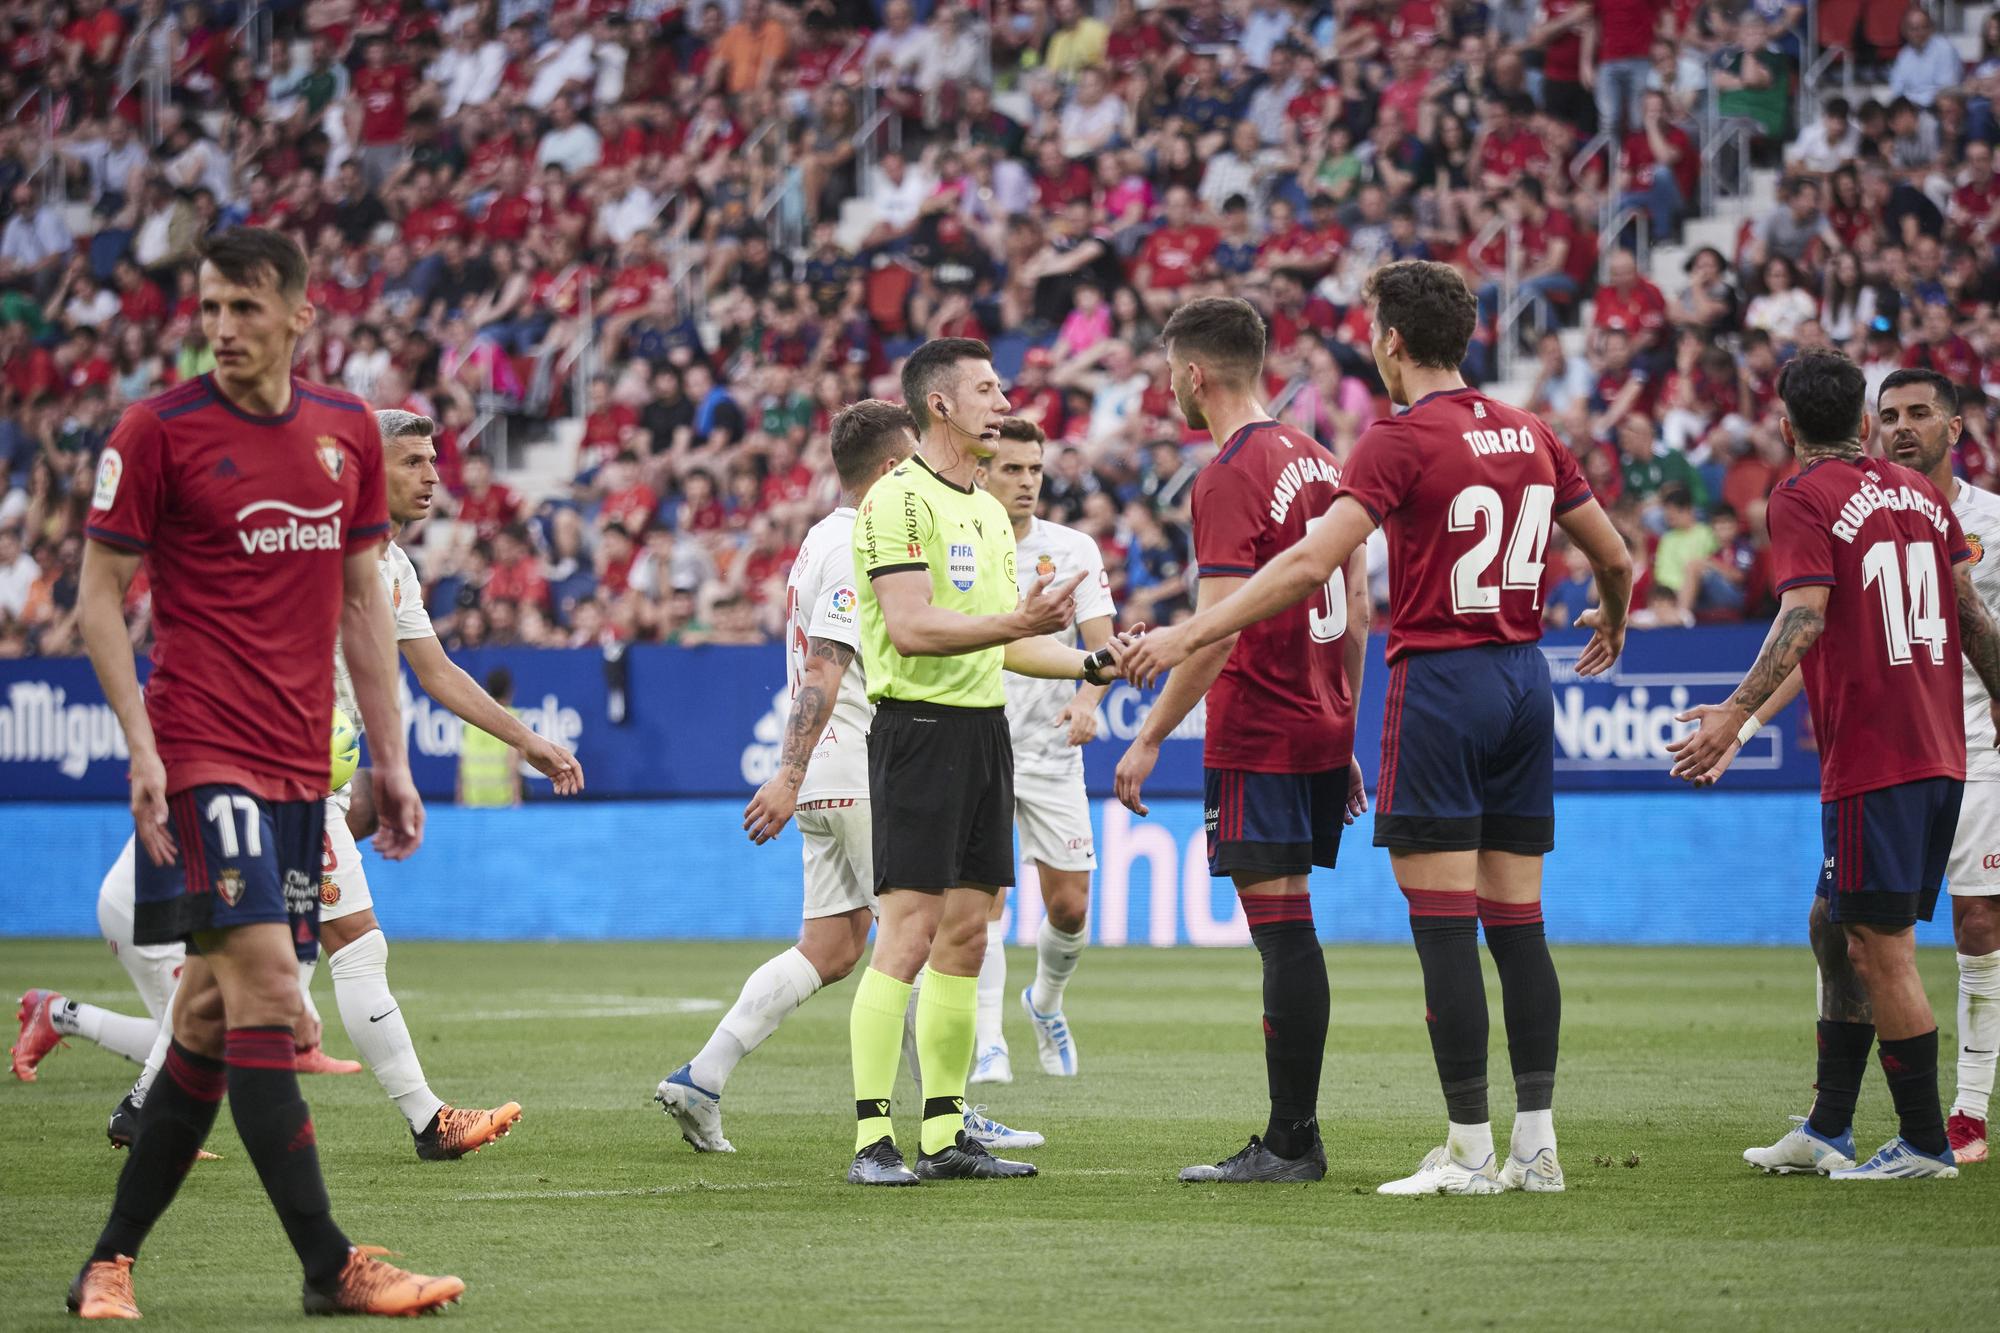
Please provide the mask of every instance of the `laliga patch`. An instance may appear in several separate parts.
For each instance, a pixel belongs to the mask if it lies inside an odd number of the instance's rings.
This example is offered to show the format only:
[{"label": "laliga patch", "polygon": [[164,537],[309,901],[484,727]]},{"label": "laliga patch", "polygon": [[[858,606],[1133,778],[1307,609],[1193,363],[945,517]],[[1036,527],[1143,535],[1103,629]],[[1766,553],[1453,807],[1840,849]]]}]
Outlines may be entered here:
[{"label": "laliga patch", "polygon": [[123,470],[122,457],[117,449],[108,446],[103,450],[96,478],[91,507],[95,510],[108,510],[112,508],[121,479]]},{"label": "laliga patch", "polygon": [[974,585],[976,574],[976,562],[975,549],[971,544],[951,543],[948,552],[947,573],[951,583],[959,592],[969,592]]},{"label": "laliga patch", "polygon": [[858,595],[853,587],[841,586],[833,590],[828,599],[826,615],[829,620],[846,625],[853,625],[858,602]]},{"label": "laliga patch", "polygon": [[345,455],[334,437],[321,435],[316,440],[315,455],[323,468],[332,480],[339,481],[344,471]]}]

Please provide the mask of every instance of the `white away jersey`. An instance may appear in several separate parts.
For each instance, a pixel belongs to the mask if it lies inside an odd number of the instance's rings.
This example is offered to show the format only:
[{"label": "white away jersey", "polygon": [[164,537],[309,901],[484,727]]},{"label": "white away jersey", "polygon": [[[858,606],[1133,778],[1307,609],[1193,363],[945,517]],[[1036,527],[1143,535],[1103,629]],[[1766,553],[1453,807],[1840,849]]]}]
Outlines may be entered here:
[{"label": "white away jersey", "polygon": [[[1067,728],[1057,728],[1056,719],[1078,688],[1073,681],[1038,679],[1008,673],[1004,677],[1008,718],[1016,773],[1060,775],[1081,767],[1082,751],[1067,744]],[[1097,542],[1083,532],[1034,517],[1027,535],[1017,541],[1017,573],[1020,591],[1024,596],[1044,574],[1059,582],[1082,570],[1086,574],[1075,590],[1076,623],[1099,617],[1115,617],[1115,608]],[[1074,623],[1054,637],[1075,647],[1081,642]]]},{"label": "white away jersey", "polygon": [[842,506],[813,526],[802,543],[787,583],[787,678],[790,695],[796,700],[806,664],[809,638],[820,638],[843,644],[855,652],[841,679],[831,719],[814,750],[798,796],[799,802],[833,799],[867,799],[869,792],[866,740],[873,714],[868,698],[860,647],[859,600],[852,550],[852,536],[857,510]]},{"label": "white away jersey", "polygon": [[[423,602],[422,585],[412,562],[400,547],[392,541],[386,544],[378,566],[395,620],[395,637],[398,642],[434,636],[435,632]],[[337,640],[334,659],[334,679],[336,703],[360,730],[363,724],[345,661]]]},{"label": "white away jersey", "polygon": [[[2000,553],[1993,548],[2000,545],[2000,496],[1959,481],[1952,507],[1973,553],[1970,573],[1975,589],[1991,614],[2000,617]],[[1996,752],[1989,697],[1978,675],[1968,662],[1963,666],[1968,781],[2000,781],[2000,752]]]}]

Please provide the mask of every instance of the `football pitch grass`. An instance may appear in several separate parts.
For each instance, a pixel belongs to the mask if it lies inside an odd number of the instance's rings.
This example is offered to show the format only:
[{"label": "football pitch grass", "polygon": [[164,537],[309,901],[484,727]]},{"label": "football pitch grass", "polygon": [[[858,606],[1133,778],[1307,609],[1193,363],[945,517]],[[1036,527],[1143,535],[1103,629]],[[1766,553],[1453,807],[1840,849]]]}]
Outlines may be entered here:
[{"label": "football pitch grass", "polygon": [[[2000,1164],[1969,1167],[1957,1181],[1838,1186],[1814,1177],[1766,1178],[1740,1161],[1743,1147],[1773,1141],[1810,1101],[1812,964],[1805,950],[1558,948],[1567,1010],[1557,1112],[1567,1195],[1388,1199],[1373,1186],[1411,1170],[1443,1133],[1414,957],[1407,948],[1329,948],[1334,1014],[1320,1107],[1331,1173],[1316,1186],[1181,1186],[1177,1168],[1233,1153],[1264,1118],[1257,956],[1250,950],[1092,950],[1069,992],[1084,1074],[1074,1081],[1043,1077],[1013,994],[1030,978],[1032,953],[1009,951],[1013,1085],[972,1089],[1000,1120],[1047,1133],[1038,1180],[868,1191],[842,1183],[852,1146],[846,1028],[852,980],[812,1000],[736,1072],[724,1103],[736,1156],[694,1155],[648,1098],[657,1080],[696,1049],[768,943],[395,944],[390,970],[435,1090],[462,1105],[521,1101],[526,1117],[511,1137],[460,1163],[418,1163],[405,1126],[368,1076],[305,1078],[337,1219],[356,1241],[388,1245],[419,1271],[462,1275],[469,1287],[453,1326],[484,1329],[1094,1328],[1993,1329],[2000,1313]],[[65,1328],[62,1295],[102,1223],[122,1155],[107,1149],[102,1126],[134,1067],[78,1040],[45,1061],[39,1083],[0,1085],[0,1328]],[[209,1144],[224,1160],[197,1166],[134,1271],[149,1326],[212,1330],[299,1324],[298,1271],[225,1112]],[[137,1004],[122,971],[96,942],[0,940],[0,983],[9,998],[34,984],[130,1011]],[[1871,1069],[1856,1135],[1866,1153],[1895,1131],[1886,1088]],[[1951,1045],[1952,959],[1928,949],[1921,964]],[[1513,1108],[1494,989],[1495,1128],[1503,1141]],[[332,1053],[350,1055],[323,967],[315,991]],[[906,1080],[898,1089],[898,1136],[913,1142],[918,1106]]]}]

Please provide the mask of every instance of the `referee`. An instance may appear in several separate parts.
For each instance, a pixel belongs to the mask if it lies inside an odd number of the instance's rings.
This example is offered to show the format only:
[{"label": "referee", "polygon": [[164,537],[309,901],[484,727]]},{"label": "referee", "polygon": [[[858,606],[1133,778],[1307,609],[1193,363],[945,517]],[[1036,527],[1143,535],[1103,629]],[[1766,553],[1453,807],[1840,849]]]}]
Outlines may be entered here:
[{"label": "referee", "polygon": [[[921,440],[915,454],[875,484],[861,508],[853,535],[855,567],[867,576],[860,591],[862,656],[875,716],[867,747],[879,927],[873,955],[856,991],[849,1025],[858,1126],[851,1184],[910,1185],[929,1179],[1032,1176],[1033,1165],[996,1159],[964,1133],[964,1094],[974,1039],[977,977],[986,945],[990,896],[1014,882],[1012,761],[1002,670],[1043,678],[1085,679],[1086,654],[1045,637],[1072,622],[1077,575],[1053,586],[1045,577],[1017,604],[1014,532],[1005,507],[975,483],[976,468],[993,453],[1008,402],[984,342],[953,338],[930,341],[909,356],[901,385]],[[925,1077],[921,1153],[912,1172],[896,1147],[890,1110],[906,1010],[919,968],[927,970],[916,1007],[916,1046]]]}]

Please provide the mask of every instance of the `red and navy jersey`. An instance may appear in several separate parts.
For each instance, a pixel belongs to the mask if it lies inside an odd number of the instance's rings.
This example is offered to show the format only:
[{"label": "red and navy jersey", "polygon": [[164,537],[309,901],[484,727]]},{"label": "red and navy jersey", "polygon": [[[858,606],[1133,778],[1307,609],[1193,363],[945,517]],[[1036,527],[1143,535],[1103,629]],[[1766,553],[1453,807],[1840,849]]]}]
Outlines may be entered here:
[{"label": "red and navy jersey", "polygon": [[244,412],[205,375],[125,410],[101,457],[87,530],[90,539],[145,557],[151,585],[155,639],[146,705],[172,794],[203,784],[237,784],[269,800],[313,799],[326,795],[335,649],[347,552],[380,544],[388,529],[381,446],[372,414],[361,398],[294,378],[287,412],[270,418]]},{"label": "red and navy jersey", "polygon": [[1407,655],[1493,644],[1536,642],[1541,638],[1543,569],[1552,518],[1593,498],[1572,455],[1539,418],[1468,388],[1427,395],[1402,415],[1379,419],[1363,434],[1349,460],[1339,494],[1353,497],[1384,530],[1388,544],[1391,620],[1386,659],[1392,664]]},{"label": "red and navy jersey", "polygon": [[[1325,590],[1241,632],[1223,669],[1207,693],[1204,762],[1208,768],[1273,773],[1313,773],[1346,766],[1351,761],[1355,706],[1343,662],[1347,599],[1343,571],[1336,571]],[[1247,425],[1230,437],[1215,460],[1198,473],[1190,494],[1196,554],[1200,576],[1247,578],[1302,538],[1311,522],[1326,513],[1340,480],[1339,462],[1315,440],[1290,426],[1267,420]]]},{"label": "red and navy jersey", "polygon": [[1821,757],[1822,801],[1934,777],[1964,778],[1966,757],[1963,687],[1954,566],[1973,557],[1952,507],[1925,476],[1886,459],[1822,459],[1776,488],[1767,512],[1778,591],[1816,584],[1830,588],[1823,631],[1800,664]]}]

